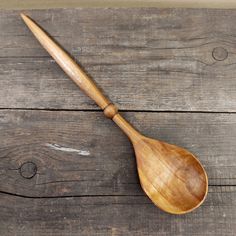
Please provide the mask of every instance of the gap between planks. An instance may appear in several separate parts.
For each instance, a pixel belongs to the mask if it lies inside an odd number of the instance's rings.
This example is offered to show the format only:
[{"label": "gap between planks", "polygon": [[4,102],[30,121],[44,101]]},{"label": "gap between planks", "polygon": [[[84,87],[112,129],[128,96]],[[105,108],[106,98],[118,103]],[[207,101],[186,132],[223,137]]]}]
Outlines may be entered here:
[{"label": "gap between planks", "polygon": [[[119,109],[119,112],[125,112],[136,113],[134,112],[140,113],[144,112],[145,113],[188,113],[198,113],[203,114],[201,113],[208,114],[212,114],[210,113],[217,114],[236,114],[236,112],[232,111],[210,111],[188,110],[151,110],[127,109]],[[102,110],[98,108],[90,109],[65,109],[47,108],[8,108],[0,107],[0,110],[15,111],[13,110],[26,111],[47,111],[54,112],[52,111],[58,112],[56,111],[81,112],[103,112]]]},{"label": "gap between planks", "polygon": [[[88,198],[107,197],[146,197],[144,198],[148,197],[143,193],[144,194],[135,194],[137,195],[131,194],[113,194],[115,195],[110,194],[106,194],[102,195],[102,194],[81,195],[71,195],[53,196],[30,196],[19,194],[17,194],[5,191],[0,191],[0,194],[2,194],[16,197],[28,199],[52,199],[71,198]],[[221,190],[222,187],[229,188],[233,188],[233,190],[230,191],[234,193],[234,187],[236,187],[236,185],[209,185],[210,189],[209,188],[209,193],[214,193],[219,191],[212,191],[213,189],[211,188],[216,188],[220,190],[219,192],[223,192]],[[150,204],[152,204],[151,201]],[[235,189],[236,191],[236,188]]]}]

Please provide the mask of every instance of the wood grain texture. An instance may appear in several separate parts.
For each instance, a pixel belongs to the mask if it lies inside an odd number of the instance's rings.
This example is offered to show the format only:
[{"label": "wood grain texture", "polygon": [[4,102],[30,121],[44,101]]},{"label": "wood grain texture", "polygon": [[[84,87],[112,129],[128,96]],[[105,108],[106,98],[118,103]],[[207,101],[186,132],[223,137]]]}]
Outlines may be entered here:
[{"label": "wood grain texture", "polygon": [[196,156],[195,156],[187,150],[172,144],[169,144],[165,142],[144,137],[138,141],[137,145],[134,145],[135,152],[137,163],[137,167],[141,186],[147,195],[153,202],[156,206],[165,211],[172,214],[186,214],[198,208],[204,201],[208,192],[208,178],[204,168],[199,161]]},{"label": "wood grain texture", "polygon": [[[104,119],[102,112],[30,111],[0,111],[0,141],[1,145],[0,154],[1,160],[0,191],[31,197],[82,196],[80,195],[143,195],[137,176],[135,159],[132,146],[125,135],[109,120]],[[151,137],[155,138],[184,147],[197,155],[207,171],[210,185],[235,185],[236,175],[235,155],[236,151],[235,141],[236,137],[236,114],[149,113],[140,113],[132,112],[125,115],[139,130]],[[23,178],[20,173],[20,166],[27,162],[34,162],[37,167],[37,174],[31,179]]]},{"label": "wood grain texture", "polygon": [[[60,43],[72,54],[103,89],[108,96],[124,110],[154,110],[235,112],[236,90],[235,72],[236,68],[235,40],[236,24],[236,10],[182,9],[152,9],[89,9],[33,11],[25,11],[44,27]],[[0,100],[0,107],[11,108],[86,109],[97,109],[95,104],[80,92],[74,84],[70,82],[33,37],[21,20],[18,11],[2,11],[0,25],[0,41],[1,45],[0,58],[0,97],[6,98]],[[227,52],[227,58],[223,60],[216,60],[212,55],[214,49],[221,47]]]},{"label": "wood grain texture", "polygon": [[198,209],[193,213],[181,216],[177,216],[164,213],[154,206],[149,199],[143,196],[110,196],[78,198],[73,198],[30,199],[4,195],[0,195],[1,200],[0,205],[1,209],[0,214],[1,221],[0,234],[6,236],[19,235],[30,236],[33,234],[43,236],[51,235],[64,236],[125,236],[123,235],[131,236],[135,235],[140,236],[165,236],[170,235],[183,236],[187,236],[191,235],[196,236],[208,235],[221,236],[235,236],[236,227],[235,223],[236,219],[236,191],[235,187],[212,187],[204,206]]}]

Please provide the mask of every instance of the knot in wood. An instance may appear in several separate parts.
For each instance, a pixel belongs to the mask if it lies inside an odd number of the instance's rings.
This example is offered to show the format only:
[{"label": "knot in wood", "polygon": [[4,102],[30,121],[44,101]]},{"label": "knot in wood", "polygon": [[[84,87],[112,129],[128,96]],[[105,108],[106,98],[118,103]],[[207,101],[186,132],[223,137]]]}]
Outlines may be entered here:
[{"label": "knot in wood", "polygon": [[221,61],[225,60],[228,56],[228,52],[225,48],[221,47],[218,47],[214,48],[212,52],[212,56],[215,60],[220,61]]},{"label": "knot in wood", "polygon": [[35,163],[31,162],[26,162],[22,164],[19,170],[20,170],[20,173],[23,178],[30,179],[34,177],[37,172],[37,167]]},{"label": "knot in wood", "polygon": [[108,118],[112,119],[118,112],[118,111],[117,107],[113,104],[111,103],[109,104],[105,107],[103,111],[105,116]]}]

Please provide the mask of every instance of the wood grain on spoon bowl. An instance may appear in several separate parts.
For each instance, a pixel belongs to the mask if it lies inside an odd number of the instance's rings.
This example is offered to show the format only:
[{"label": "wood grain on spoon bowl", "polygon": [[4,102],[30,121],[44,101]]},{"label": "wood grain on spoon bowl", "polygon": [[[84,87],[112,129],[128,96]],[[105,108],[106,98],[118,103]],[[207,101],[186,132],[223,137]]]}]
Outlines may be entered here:
[{"label": "wood grain on spoon bowl", "polygon": [[175,214],[183,214],[191,211],[201,205],[207,195],[208,187],[208,181],[206,173],[199,161],[188,151],[182,148],[156,140],[148,138],[142,135],[130,124],[123,118],[114,104],[106,97],[103,94],[92,79],[88,77],[74,60],[57,44],[34,22],[24,14],[20,14],[23,20],[41,44],[55,60],[69,77],[92,99],[96,102],[99,107],[104,111],[105,116],[111,119],[121,128],[131,141],[134,147],[136,156],[138,172],[142,188],[152,201],[161,209],[167,212]]},{"label": "wood grain on spoon bowl", "polygon": [[182,214],[190,212],[198,207],[203,203],[208,191],[208,180],[207,175],[203,167],[196,157],[192,153],[180,147],[160,141],[149,138],[142,135],[119,114],[113,117],[113,121],[123,130],[132,142],[135,152],[139,177],[142,188],[155,205],[166,212],[174,214]]},{"label": "wood grain on spoon bowl", "polygon": [[161,209],[167,212],[177,214],[183,214],[191,211],[201,205],[206,196],[208,188],[208,184],[206,172],[200,163],[191,153],[184,149],[173,145],[148,138],[144,137],[140,140],[140,143],[134,146],[137,162],[138,171],[142,187],[151,200]]}]

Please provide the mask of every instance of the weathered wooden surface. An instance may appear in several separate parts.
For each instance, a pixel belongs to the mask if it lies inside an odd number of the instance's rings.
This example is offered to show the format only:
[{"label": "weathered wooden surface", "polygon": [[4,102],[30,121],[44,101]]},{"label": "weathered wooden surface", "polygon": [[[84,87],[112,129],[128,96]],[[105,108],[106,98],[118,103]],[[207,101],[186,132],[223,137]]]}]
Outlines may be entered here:
[{"label": "weathered wooden surface", "polygon": [[235,78],[236,64],[235,24],[236,10],[150,9],[93,9],[55,10],[43,11],[26,11],[56,38],[86,69],[89,73],[104,90],[107,95],[123,109],[125,117],[146,135],[185,147],[198,156],[206,169],[209,177],[209,194],[204,205],[192,213],[182,216],[169,215],[156,208],[144,194],[139,184],[132,147],[125,136],[111,121],[104,118],[102,112],[96,111],[97,107],[68,79],[32,36],[20,19],[18,11],[0,11],[0,210],[0,235],[64,235],[103,235],[136,235],[140,236],[153,235],[199,235],[234,236],[236,232],[236,158],[236,82]]},{"label": "weathered wooden surface", "polygon": [[[1,167],[0,184],[3,194],[0,202],[2,210],[0,214],[3,223],[0,232],[10,235],[17,231],[19,235],[30,235],[33,231],[37,235],[76,235],[79,231],[80,235],[147,235],[189,235],[192,231],[192,235],[234,235],[236,215],[235,188],[229,186],[236,186],[236,172],[235,159],[236,119],[235,114],[176,113],[143,113],[131,112],[125,115],[132,123],[146,134],[164,139],[187,148],[198,155],[206,168],[209,176],[209,195],[206,203],[195,212],[185,216],[173,216],[165,214],[155,207],[144,195],[138,182],[133,151],[125,136],[114,126],[110,120],[105,120],[101,112],[35,111],[24,111],[4,110],[0,112],[1,148]],[[32,161],[37,167],[37,173],[33,178],[29,179],[21,177],[21,165]],[[13,231],[6,231],[9,226]]]},{"label": "weathered wooden surface", "polygon": [[0,232],[5,236],[20,235],[28,236],[35,235],[40,235],[44,236],[51,235],[62,236],[66,235],[75,236],[79,235],[82,236],[102,236],[106,235],[117,236],[157,236],[175,235],[178,236],[187,236],[191,235],[196,236],[210,235],[219,236],[235,236],[236,227],[235,223],[236,219],[236,187],[216,187],[210,188],[210,192],[206,201],[203,206],[190,214],[179,216],[167,214],[157,209],[146,196],[117,196],[113,197],[107,196],[57,198],[35,199],[21,198],[10,196],[0,194],[1,220]]},{"label": "weathered wooden surface", "polygon": [[[135,160],[132,147],[127,138],[110,120],[105,120],[102,112],[42,111],[0,111],[1,170],[0,181],[1,190],[10,193],[33,197],[96,195],[141,195],[142,191],[139,185],[136,171]],[[236,185],[236,170],[235,159],[236,147],[235,143],[236,137],[236,114],[162,113],[147,113],[143,112],[137,113],[131,112],[125,116],[143,133],[151,137],[155,137],[186,148],[197,155],[207,170],[210,185]],[[32,161],[37,167],[37,175],[31,179],[22,178],[20,174],[21,164]]]},{"label": "weathered wooden surface", "polygon": [[[236,82],[235,78],[236,62],[236,38],[234,32],[236,32],[236,10],[196,10],[170,9],[166,10],[150,9],[80,9],[72,10],[26,11],[77,59],[104,90],[106,94],[124,110],[146,110],[213,111],[236,112]],[[68,81],[67,77],[42,48],[23,23],[17,11],[2,12],[0,23],[1,46],[0,59],[0,97],[6,98],[0,100],[0,107],[17,108],[84,109],[97,109],[96,105],[83,95],[73,83]],[[223,47],[223,52],[212,56],[214,49]]]}]

